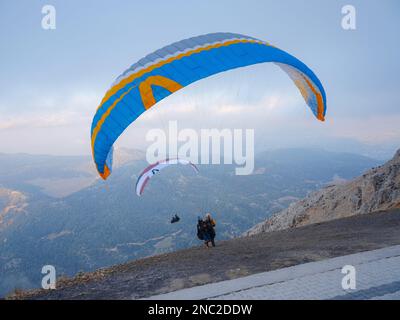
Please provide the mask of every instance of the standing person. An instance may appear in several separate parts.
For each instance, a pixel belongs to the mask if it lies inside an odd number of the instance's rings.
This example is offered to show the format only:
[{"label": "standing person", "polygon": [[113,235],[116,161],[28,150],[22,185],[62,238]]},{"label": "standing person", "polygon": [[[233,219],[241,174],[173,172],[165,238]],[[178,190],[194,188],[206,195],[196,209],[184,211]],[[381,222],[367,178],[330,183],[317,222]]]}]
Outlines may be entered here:
[{"label": "standing person", "polygon": [[213,247],[215,247],[215,238],[216,234],[215,229],[216,223],[214,219],[212,218],[210,213],[207,213],[204,222],[205,220],[207,232],[209,234],[209,238],[210,238],[209,242],[211,242]]},{"label": "standing person", "polygon": [[202,219],[199,216],[198,220],[197,229],[197,237],[201,240],[203,240],[206,247],[209,248],[209,242],[211,241],[211,237],[207,222]]}]

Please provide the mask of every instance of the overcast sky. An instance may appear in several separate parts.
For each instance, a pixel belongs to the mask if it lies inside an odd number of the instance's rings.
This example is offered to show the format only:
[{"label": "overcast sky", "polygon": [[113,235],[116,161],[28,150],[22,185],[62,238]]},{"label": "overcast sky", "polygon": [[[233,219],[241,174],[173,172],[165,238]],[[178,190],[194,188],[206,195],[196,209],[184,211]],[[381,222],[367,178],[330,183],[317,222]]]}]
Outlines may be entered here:
[{"label": "overcast sky", "polygon": [[[223,0],[179,1],[29,1],[1,0],[0,5],[0,38],[2,44],[0,82],[0,152],[17,152],[59,154],[90,154],[90,127],[93,115],[103,95],[117,76],[141,57],[169,43],[200,34],[223,31],[244,34],[268,41],[304,61],[318,76],[326,89],[328,110],[325,123],[316,122],[291,80],[273,64],[258,65],[221,74],[199,82],[167,98],[128,128],[116,145],[134,148],[146,147],[144,136],[149,128],[167,128],[168,120],[178,120],[179,128],[254,128],[258,150],[281,147],[320,146],[334,150],[389,154],[400,145],[400,109],[398,94],[400,86],[400,67],[399,58],[400,1],[311,1],[243,1]],[[342,7],[350,3],[356,7],[356,30],[345,30],[341,27]],[[45,30],[41,28],[42,6],[52,4],[56,9],[56,30]]]}]

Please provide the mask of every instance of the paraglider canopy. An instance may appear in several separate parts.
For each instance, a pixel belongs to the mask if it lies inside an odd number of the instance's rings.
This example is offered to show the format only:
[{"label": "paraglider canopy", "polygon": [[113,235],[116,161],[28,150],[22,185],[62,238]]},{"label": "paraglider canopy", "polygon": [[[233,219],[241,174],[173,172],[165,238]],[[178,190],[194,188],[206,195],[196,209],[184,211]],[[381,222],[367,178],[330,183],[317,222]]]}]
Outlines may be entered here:
[{"label": "paraglider canopy", "polygon": [[197,174],[199,172],[198,168],[191,162],[185,159],[173,158],[175,159],[168,159],[154,163],[145,168],[139,176],[136,183],[136,193],[139,197],[142,195],[146,186],[151,178],[167,167],[174,165],[180,164],[185,165],[190,165]]},{"label": "paraglider canopy", "polygon": [[326,96],[323,86],[315,74],[302,62],[288,53],[266,42],[244,35],[229,33],[212,33],[187,39],[171,44],[152,53],[136,62],[119,76],[103,98],[94,116],[91,129],[91,142],[93,158],[100,176],[105,180],[110,175],[112,168],[112,146],[122,132],[143,113],[164,98],[194,82],[218,73],[237,68],[267,62],[273,62],[286,72],[298,88],[305,101],[317,119],[323,121],[326,113]]}]

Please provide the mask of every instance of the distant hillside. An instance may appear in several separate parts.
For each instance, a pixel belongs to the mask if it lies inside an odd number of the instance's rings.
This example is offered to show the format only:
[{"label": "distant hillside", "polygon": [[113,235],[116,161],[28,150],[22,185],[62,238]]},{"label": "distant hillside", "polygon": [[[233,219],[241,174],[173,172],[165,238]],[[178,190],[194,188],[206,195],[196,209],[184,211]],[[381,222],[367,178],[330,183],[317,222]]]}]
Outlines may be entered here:
[{"label": "distant hillside", "polygon": [[[62,198],[88,187],[96,182],[99,178],[90,156],[60,156],[20,154],[8,154],[0,153],[0,186],[34,195],[45,195],[57,198]],[[116,156],[114,160],[114,168],[118,168],[130,162],[146,159],[143,151],[120,148],[115,151]]]},{"label": "distant hillside", "polygon": [[361,176],[348,182],[339,181],[311,194],[304,199],[291,204],[288,208],[277,214],[258,224],[245,233],[245,235],[252,235],[260,233],[297,227],[306,225],[355,215],[368,213],[395,208],[400,208],[400,150],[398,150],[393,159],[381,166],[371,169]]},{"label": "distant hillside", "polygon": [[[199,165],[200,173],[196,174],[189,168],[182,166],[178,169],[169,168],[150,182],[144,195],[139,199],[134,192],[134,186],[138,175],[147,164],[143,159],[143,154],[126,150],[116,151],[116,167],[107,182],[96,177],[90,157],[62,157],[15,155],[0,155],[0,187],[8,190],[0,201],[0,212],[8,212],[0,226],[0,295],[16,288],[37,287],[40,283],[42,265],[53,264],[59,274],[73,275],[80,271],[89,271],[143,257],[190,247],[199,243],[195,233],[195,224],[198,216],[210,211],[215,216],[218,226],[218,240],[234,238],[267,217],[286,208],[293,202],[320,188],[333,180],[351,179],[381,162],[363,156],[341,153],[334,153],[316,149],[287,149],[263,153],[256,156],[254,174],[247,176],[235,176],[233,165]],[[69,191],[66,196],[52,195],[47,190],[70,184],[70,178],[86,178],[92,181],[87,187],[75,181],[74,192]],[[173,213],[178,213],[182,219],[179,223],[171,225],[169,221]],[[31,182],[46,179],[47,188]],[[11,201],[9,193],[17,195],[16,203]]]}]

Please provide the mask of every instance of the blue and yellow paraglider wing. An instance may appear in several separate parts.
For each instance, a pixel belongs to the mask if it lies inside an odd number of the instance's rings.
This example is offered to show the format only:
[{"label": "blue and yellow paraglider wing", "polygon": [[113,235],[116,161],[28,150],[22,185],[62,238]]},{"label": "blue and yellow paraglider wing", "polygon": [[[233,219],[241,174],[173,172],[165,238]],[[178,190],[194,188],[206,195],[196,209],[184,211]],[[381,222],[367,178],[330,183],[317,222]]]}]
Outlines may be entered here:
[{"label": "blue and yellow paraglider wing", "polygon": [[117,78],[102,100],[93,119],[91,131],[91,141],[94,160],[99,173],[104,180],[109,176],[111,169],[108,159],[112,153],[111,149],[118,136],[134,121],[144,112],[162,99],[188,85],[203,78],[228,70],[260,63],[269,62],[277,63],[291,78],[299,89],[307,104],[318,119],[323,121],[326,111],[326,99],[323,86],[315,75],[306,65],[296,58],[266,42],[242,35],[227,33],[214,33],[183,40],[160,49],[138,61]]}]

